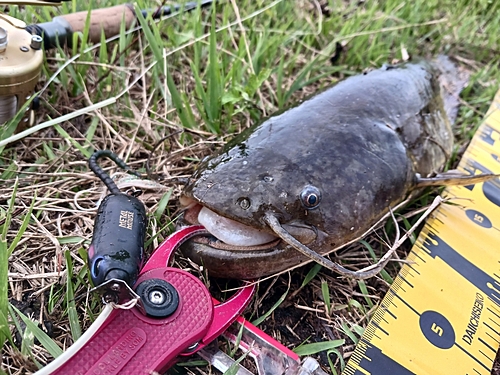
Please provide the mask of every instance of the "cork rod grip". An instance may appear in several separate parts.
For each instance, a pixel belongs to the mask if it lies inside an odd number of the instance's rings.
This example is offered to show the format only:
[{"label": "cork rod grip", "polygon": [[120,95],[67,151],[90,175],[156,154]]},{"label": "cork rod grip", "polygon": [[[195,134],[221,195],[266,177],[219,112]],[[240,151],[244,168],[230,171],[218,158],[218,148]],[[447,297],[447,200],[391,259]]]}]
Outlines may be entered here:
[{"label": "cork rod grip", "polygon": [[[96,43],[100,41],[102,29],[104,31],[106,38],[108,38],[119,34],[122,21],[124,20],[126,28],[129,29],[135,19],[133,8],[130,4],[125,4],[107,8],[94,10],[90,13],[90,21],[89,40],[94,43]],[[83,11],[62,16],[59,16],[68,22],[73,32],[83,32],[85,26],[88,13],[87,11]]]}]

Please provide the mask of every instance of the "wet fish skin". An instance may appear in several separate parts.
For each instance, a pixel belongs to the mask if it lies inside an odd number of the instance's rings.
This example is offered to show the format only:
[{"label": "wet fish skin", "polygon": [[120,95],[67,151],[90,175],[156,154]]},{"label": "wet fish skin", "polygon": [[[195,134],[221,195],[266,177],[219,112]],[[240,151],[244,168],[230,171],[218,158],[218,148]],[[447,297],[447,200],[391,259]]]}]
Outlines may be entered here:
[{"label": "wet fish skin", "polygon": [[[216,155],[201,164],[184,190],[184,194],[217,213],[255,228],[271,231],[263,220],[265,212],[272,212],[291,234],[299,238],[306,227],[315,232],[315,239],[306,245],[322,255],[362,234],[392,207],[405,198],[417,183],[416,175],[426,176],[440,170],[452,151],[453,137],[450,118],[457,104],[456,92],[448,93],[442,88],[443,77],[435,63],[422,61],[395,66],[386,66],[368,73],[351,77],[270,118],[240,134]],[[209,245],[188,241],[181,250],[195,261],[201,263],[215,275],[238,278],[253,278],[275,273],[308,260],[287,244],[267,251],[235,251],[215,249]],[[313,186],[321,192],[321,202],[315,209],[307,209],[299,197],[307,186]],[[450,82],[456,81],[455,72],[447,66],[445,81]],[[446,99],[448,114],[443,106]],[[295,225],[301,228],[294,233]]]}]

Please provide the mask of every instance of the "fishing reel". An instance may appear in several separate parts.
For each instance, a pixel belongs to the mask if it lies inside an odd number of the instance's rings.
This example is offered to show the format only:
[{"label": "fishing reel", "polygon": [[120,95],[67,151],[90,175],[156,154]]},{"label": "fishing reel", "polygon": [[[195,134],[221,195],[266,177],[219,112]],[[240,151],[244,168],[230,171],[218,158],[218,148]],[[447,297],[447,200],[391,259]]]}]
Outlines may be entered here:
[{"label": "fishing reel", "polygon": [[[57,17],[50,22],[34,25],[28,25],[23,21],[7,15],[0,13],[0,127],[16,115],[33,94],[40,75],[44,55],[43,49],[47,50],[58,46],[71,45],[72,33],[83,31],[86,23],[88,12],[84,11]],[[123,19],[127,28],[134,22],[135,17],[132,6],[126,4],[108,8],[95,10],[91,12],[89,40],[94,43],[100,40],[101,32],[104,31],[106,37],[118,34]],[[0,5],[48,5],[53,6],[60,5],[59,1],[16,0],[12,1],[0,0]],[[18,126],[17,131],[23,130],[34,122],[33,105],[27,108]]]},{"label": "fishing reel", "polygon": [[[21,109],[33,94],[40,75],[44,54],[42,49],[43,39],[39,34],[33,33],[29,26],[23,21],[0,12],[0,126],[13,118]],[[0,1],[0,5],[48,5],[52,6],[60,5],[60,1],[42,1],[34,0],[28,1],[22,0],[10,1]],[[29,126],[34,122],[33,105],[26,109],[17,129],[19,131]]]},{"label": "fishing reel", "polygon": [[[42,38],[38,35],[31,35],[26,29],[26,25],[23,21],[4,14],[0,14],[0,124],[3,124],[12,119],[23,106],[32,96],[39,78],[43,61]],[[20,122],[18,129],[22,129],[30,125],[34,119],[33,111],[29,107]]]}]

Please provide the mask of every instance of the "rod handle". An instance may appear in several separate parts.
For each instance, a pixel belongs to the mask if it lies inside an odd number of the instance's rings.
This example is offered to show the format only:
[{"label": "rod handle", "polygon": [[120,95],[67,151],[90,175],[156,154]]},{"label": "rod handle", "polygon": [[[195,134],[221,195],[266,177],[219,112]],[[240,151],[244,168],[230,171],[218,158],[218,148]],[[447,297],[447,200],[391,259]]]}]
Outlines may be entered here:
[{"label": "rod handle", "polygon": [[[127,4],[106,8],[93,10],[90,13],[90,17],[89,40],[93,43],[98,43],[101,39],[101,34],[104,29],[106,39],[119,34],[122,21],[124,20],[126,29],[130,28],[136,17],[132,5]],[[83,11],[74,13],[57,17],[65,20],[71,28],[72,32],[83,32],[85,28],[88,12],[89,11]]]}]

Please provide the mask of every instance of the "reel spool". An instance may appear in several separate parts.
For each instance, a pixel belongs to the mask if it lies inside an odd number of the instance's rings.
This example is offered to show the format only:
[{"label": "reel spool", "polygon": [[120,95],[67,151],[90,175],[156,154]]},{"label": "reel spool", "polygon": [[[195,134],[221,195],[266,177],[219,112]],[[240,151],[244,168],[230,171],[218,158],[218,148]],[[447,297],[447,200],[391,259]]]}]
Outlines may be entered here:
[{"label": "reel spool", "polygon": [[[43,59],[42,43],[43,39],[37,35],[31,35],[26,29],[26,24],[22,21],[4,14],[0,14],[0,126],[12,119],[21,108],[32,96],[40,75]],[[18,131],[31,125],[33,121],[33,116],[32,111],[28,108],[18,127]]]}]

